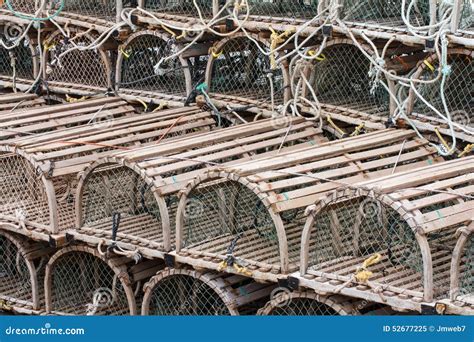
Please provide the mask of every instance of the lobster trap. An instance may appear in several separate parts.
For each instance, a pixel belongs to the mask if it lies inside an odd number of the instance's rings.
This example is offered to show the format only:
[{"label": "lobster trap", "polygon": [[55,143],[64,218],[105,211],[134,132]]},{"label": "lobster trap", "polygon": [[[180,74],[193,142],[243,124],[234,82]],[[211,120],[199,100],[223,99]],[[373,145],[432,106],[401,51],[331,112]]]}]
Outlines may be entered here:
[{"label": "lobster trap", "polygon": [[439,161],[436,150],[428,145],[428,141],[418,139],[413,131],[383,131],[328,143],[285,154],[281,153],[271,158],[258,159],[247,163],[213,168],[195,177],[181,193],[177,216],[176,232],[177,236],[176,251],[180,262],[214,270],[231,255],[233,262],[226,267],[227,272],[240,272],[232,264],[244,266],[258,278],[274,280],[277,275],[296,271],[299,263],[301,233],[306,220],[305,208],[342,184],[358,182],[383,176]]},{"label": "lobster trap", "polygon": [[233,105],[237,104],[257,104],[263,108],[274,110],[273,106],[282,105],[288,98],[288,71],[284,63],[277,65],[272,56],[265,55],[262,51],[270,52],[270,42],[255,35],[251,36],[256,42],[250,41],[244,33],[239,33],[215,43],[211,49],[206,74],[206,83],[209,88],[209,92],[213,100],[229,102]]},{"label": "lobster trap", "polygon": [[140,94],[153,93],[159,93],[175,100],[185,101],[188,96],[202,77],[207,64],[207,56],[195,55],[191,56],[186,52],[168,61],[162,61],[185,47],[168,34],[155,31],[140,31],[131,35],[128,39],[120,48],[117,62],[116,85],[121,92],[128,92]]},{"label": "lobster trap", "polygon": [[451,266],[451,287],[450,298],[453,303],[465,312],[472,314],[474,310],[474,229],[474,225],[472,222],[469,226],[460,228],[458,232],[458,241],[454,250]]},{"label": "lobster trap", "polygon": [[[236,162],[252,160],[257,154],[262,157],[276,154],[280,151],[296,150],[325,141],[319,129],[314,128],[312,123],[300,118],[284,118],[273,120],[269,119],[219,130],[168,142],[162,142],[160,145],[117,154],[101,159],[85,170],[79,182],[76,211],[78,231],[70,232],[79,240],[95,243],[105,238],[108,244],[117,243],[125,249],[134,250],[139,246],[141,252],[150,257],[161,257],[173,248],[175,241],[174,221],[178,203],[177,195],[189,181],[203,170],[216,163],[224,163],[231,165]],[[120,223],[114,224],[119,217]]]},{"label": "lobster trap", "polygon": [[35,94],[15,93],[9,93],[5,94],[0,94],[0,121],[7,120],[11,120],[11,112],[18,110],[26,110],[32,108],[36,108],[41,107],[46,105],[44,98],[39,97]]},{"label": "lobster trap", "polygon": [[128,268],[135,263],[133,259],[125,258],[119,256],[107,258],[95,248],[84,246],[70,246],[62,249],[52,256],[46,267],[45,285],[46,313],[60,315],[135,315],[137,308],[135,294],[141,290],[139,282],[135,283],[128,273]]},{"label": "lobster trap", "polygon": [[258,311],[258,315],[267,316],[354,316],[360,314],[357,308],[357,301],[343,296],[321,296],[313,292],[304,292],[298,291],[294,292],[282,291],[277,294],[262,308]]},{"label": "lobster trap", "polygon": [[308,208],[308,217],[302,237],[301,268],[302,286],[371,300],[397,308],[421,311],[420,304],[448,298],[451,259],[456,240],[456,230],[472,220],[473,209],[472,196],[474,158],[465,158],[409,171],[353,186],[343,186],[330,195]]},{"label": "lobster trap", "polygon": [[0,233],[0,277],[1,281],[0,288],[0,301],[2,305],[2,309],[6,309],[25,314],[37,313],[44,308],[44,298],[43,283],[45,272],[45,268],[48,257],[54,251],[49,246],[43,243],[34,242],[23,237],[3,230],[8,224],[2,222]]},{"label": "lobster trap", "polygon": [[407,26],[401,17],[404,12],[409,22],[415,29],[435,23],[437,7],[436,1],[428,0],[416,0],[410,12],[408,10],[411,1],[405,1],[405,8],[403,11],[402,0],[392,0],[388,1],[382,0],[344,0],[341,2],[342,6],[339,10],[338,16],[346,25],[351,26],[368,28],[372,30],[388,30],[408,32]]},{"label": "lobster trap", "polygon": [[91,100],[43,108],[17,113],[17,119],[1,123],[6,129],[2,136],[4,140],[0,145],[1,202],[1,218],[18,224],[18,231],[23,234],[34,234],[39,239],[49,239],[51,234],[59,238],[58,234],[63,233],[74,225],[74,202],[77,183],[77,175],[92,161],[110,154],[115,151],[129,150],[135,147],[150,145],[160,141],[200,130],[208,131],[215,123],[210,114],[191,107],[152,113],[136,114],[133,108],[119,98],[100,98]]},{"label": "lobster trap", "polygon": [[214,0],[195,0],[196,6],[193,1],[181,0],[141,0],[143,8],[148,11],[153,12],[154,15],[161,19],[169,19],[182,24],[191,21],[189,20],[195,21],[199,20],[199,14],[200,12],[203,19],[212,19],[219,10],[218,7],[218,1]]},{"label": "lobster trap", "polygon": [[[249,0],[248,3],[250,14],[250,19],[253,20],[266,22],[268,28],[268,22],[276,21],[279,22],[284,22],[294,24],[303,24],[307,20],[314,18],[318,15],[318,0],[305,0],[301,1],[281,0],[271,0],[267,1]],[[246,12],[244,8],[243,12]]]},{"label": "lobster trap", "polygon": [[92,91],[105,93],[111,86],[112,70],[110,56],[108,52],[100,48],[96,49],[79,50],[89,46],[95,41],[96,37],[90,33],[71,28],[69,30],[72,35],[71,37],[63,36],[61,32],[57,31],[44,41],[43,76],[47,83],[48,89],[55,90],[60,90],[67,93],[77,93],[77,90]]},{"label": "lobster trap", "polygon": [[465,134],[461,128],[467,129],[472,131],[474,128],[474,106],[472,90],[474,87],[474,66],[472,61],[474,54],[473,50],[461,49],[454,49],[449,51],[448,58],[449,71],[443,84],[442,79],[443,77],[439,70],[439,62],[435,54],[422,62],[413,74],[413,78],[427,82],[416,85],[416,91],[411,88],[408,101],[409,104],[407,112],[414,119],[429,124],[431,130],[438,126],[442,132],[451,135],[445,119],[442,117],[447,117],[449,112],[452,122],[459,127],[454,126],[455,133],[460,137],[469,141],[473,139],[467,134]]},{"label": "lobster trap", "polygon": [[144,287],[145,291],[142,310],[142,315],[173,316],[216,316],[239,315],[251,315],[256,313],[259,307],[268,300],[275,286],[271,284],[259,284],[249,278],[225,274],[209,272],[202,273],[198,271],[186,269],[165,269],[152,278]]}]

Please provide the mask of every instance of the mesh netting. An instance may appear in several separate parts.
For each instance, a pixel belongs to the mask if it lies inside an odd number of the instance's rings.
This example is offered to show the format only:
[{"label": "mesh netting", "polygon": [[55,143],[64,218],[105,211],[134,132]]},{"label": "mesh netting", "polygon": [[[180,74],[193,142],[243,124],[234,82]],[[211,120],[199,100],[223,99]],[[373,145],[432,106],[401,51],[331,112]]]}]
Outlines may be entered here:
[{"label": "mesh netting", "polygon": [[[199,18],[198,11],[196,7],[194,6],[193,1],[185,0],[145,0],[145,4],[144,8],[151,11],[161,13],[168,13],[176,15],[189,16]],[[213,0],[197,0],[196,2],[200,9],[201,13],[204,18],[213,18]]]},{"label": "mesh netting", "polygon": [[[18,46],[10,50],[0,48],[0,75],[5,76],[33,80],[35,75],[34,76],[35,69],[34,65],[36,60],[33,55],[33,51],[31,47],[29,39],[25,39],[20,42]],[[6,45],[10,45],[7,42]]]},{"label": "mesh netting", "polygon": [[[70,40],[60,35],[56,35],[46,43],[48,44],[46,76],[49,81],[99,87],[108,88],[110,78],[107,57],[105,53],[99,50],[87,50],[85,51],[73,50],[59,59],[57,56],[74,47]],[[79,34],[79,37],[74,39],[74,43],[79,46],[87,46],[93,41],[93,37]]]},{"label": "mesh netting", "polygon": [[32,303],[32,294],[33,290],[31,280],[31,275],[25,258],[20,249],[8,238],[0,234],[0,298],[14,301],[19,300]]},{"label": "mesh netting", "polygon": [[377,253],[381,254],[382,260],[370,269],[374,274],[370,280],[374,282],[388,283],[394,286],[423,291],[423,262],[421,252],[414,233],[411,228],[397,212],[378,199],[365,197],[346,197],[335,200],[325,205],[315,216],[310,237],[309,262],[310,270],[318,271],[328,274],[350,277],[365,260]]},{"label": "mesh netting", "polygon": [[0,202],[1,214],[12,218],[21,220],[23,219],[43,225],[49,225],[49,213],[48,198],[41,178],[31,164],[25,158],[13,154],[5,153],[0,155],[0,185],[1,189],[0,196]]},{"label": "mesh netting", "polygon": [[270,214],[261,201],[250,189],[235,181],[212,181],[203,184],[192,190],[188,196],[184,214],[183,237],[183,247],[189,250],[206,252],[221,256],[225,256],[232,242],[236,243],[233,251],[234,257],[271,264],[279,264],[279,244],[276,229]]},{"label": "mesh netting", "polygon": [[[322,54],[323,60],[319,61],[315,61],[309,80],[315,92],[318,101],[327,108],[337,107],[364,112],[368,114],[388,117],[389,113],[389,94],[380,83],[377,87],[373,88],[373,80],[369,73],[371,69],[370,62],[356,46],[348,44],[335,44],[325,48]],[[307,98],[313,97],[309,94],[306,94]]]},{"label": "mesh netting", "polygon": [[[240,37],[229,40],[224,44],[219,52],[220,56],[213,61],[210,84],[210,88],[211,92],[229,97],[239,97],[257,100],[270,100],[271,94],[271,82],[273,82],[275,101],[280,104],[283,100],[284,89],[283,85],[284,81],[281,69],[270,70],[270,59],[259,50],[255,43],[244,37]],[[271,71],[272,79],[270,80],[268,76]],[[268,49],[261,44],[263,49]]]},{"label": "mesh netting", "polygon": [[474,5],[472,1],[473,0],[464,0],[461,15],[460,28],[471,32],[474,31]]},{"label": "mesh netting", "polygon": [[265,314],[273,316],[334,316],[347,314],[348,313],[341,312],[340,309],[336,309],[327,304],[317,300],[316,296],[311,294],[300,296],[294,296],[290,294],[284,294],[276,297],[273,301],[271,309]]},{"label": "mesh netting", "polygon": [[226,315],[230,315],[229,309],[216,291],[210,286],[201,280],[191,276],[185,275],[171,275],[159,281],[153,289],[150,297],[149,312],[150,315],[192,315],[209,316],[216,315],[221,316]]},{"label": "mesh netting", "polygon": [[469,239],[467,241],[465,246],[463,255],[462,260],[462,265],[464,265],[464,270],[462,266],[460,286],[460,291],[462,295],[472,295],[474,292],[474,234],[471,234]]},{"label": "mesh netting", "polygon": [[184,68],[182,61],[178,58],[159,64],[162,58],[166,57],[174,53],[177,47],[170,38],[167,42],[159,37],[151,35],[141,35],[134,39],[127,45],[123,54],[123,61],[121,67],[121,81],[118,85],[119,88],[137,89],[149,91],[156,91],[162,93],[180,96],[186,96],[187,92]]},{"label": "mesh netting", "polygon": [[95,256],[85,252],[70,252],[57,259],[52,266],[51,273],[51,310],[57,313],[79,315],[126,315],[130,314],[130,308],[125,291],[124,284],[118,276],[110,266],[102,260]]},{"label": "mesh netting", "polygon": [[[448,56],[448,63],[451,67],[451,71],[446,80],[444,91],[447,106],[452,118],[453,122],[468,127],[474,127],[474,99],[473,95],[474,83],[474,67],[471,56],[459,54],[453,54]],[[441,91],[441,80],[437,82],[421,85],[417,89],[421,96],[445,116],[446,114],[442,100]],[[436,120],[444,121],[434,112],[419,98],[415,97],[413,116],[422,115],[438,119]],[[431,80],[437,77],[437,71],[433,71],[426,67],[419,78],[423,80]],[[438,62],[432,63],[433,67],[438,68]]]},{"label": "mesh netting", "polygon": [[[71,13],[88,17],[89,16],[106,20],[110,21],[114,21],[116,18],[116,0],[66,0],[65,5],[63,11]],[[51,6],[48,6],[54,10],[57,10],[61,4],[61,0],[49,0]]]},{"label": "mesh netting", "polygon": [[[17,12],[20,12],[33,15],[34,14],[39,10],[39,5],[42,1],[28,0],[10,0],[10,4],[13,10]],[[9,9],[6,2],[2,1],[2,3],[1,8],[10,10]]]},{"label": "mesh netting", "polygon": [[114,218],[120,215],[120,221],[118,225],[118,237],[123,238],[127,237],[131,238],[136,237],[162,244],[163,240],[162,224],[159,207],[151,187],[136,173],[128,167],[105,166],[96,169],[87,179],[84,188],[82,207],[83,211],[83,224],[96,230],[101,231],[111,236]]},{"label": "mesh netting", "polygon": [[[374,24],[381,24],[390,27],[402,27],[406,26],[402,19],[402,0],[344,0],[340,14],[340,18],[345,21],[363,24],[373,23]],[[428,25],[430,22],[430,0],[417,0],[415,6],[410,14],[409,21],[412,26],[419,26]],[[406,1],[406,9],[410,2]],[[405,16],[407,12],[405,8]]]},{"label": "mesh netting", "polygon": [[272,17],[294,19],[310,19],[314,17],[318,14],[318,0],[304,0],[300,1],[288,0],[268,0],[264,1],[260,0],[249,0],[248,2],[250,9],[250,15],[255,16]]}]

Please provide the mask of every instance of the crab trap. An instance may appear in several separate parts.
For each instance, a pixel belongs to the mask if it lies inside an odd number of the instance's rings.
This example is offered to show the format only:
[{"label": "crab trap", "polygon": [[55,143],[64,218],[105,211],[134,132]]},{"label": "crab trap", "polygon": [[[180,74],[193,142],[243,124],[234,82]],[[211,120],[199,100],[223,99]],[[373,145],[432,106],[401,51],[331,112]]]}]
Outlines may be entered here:
[{"label": "crab trap", "polygon": [[258,311],[258,315],[267,316],[350,316],[361,315],[357,308],[359,301],[342,296],[321,296],[312,291],[305,292],[297,291],[293,292],[287,291],[282,291],[278,293]]},{"label": "crab trap", "polygon": [[49,239],[51,234],[55,236],[74,226],[74,201],[78,174],[94,159],[106,156],[115,151],[129,150],[136,147],[151,145],[198,131],[207,131],[216,124],[209,113],[190,107],[153,113],[136,114],[133,108],[119,98],[99,98],[91,100],[62,105],[52,106],[21,112],[15,112],[16,120],[0,121],[0,127],[5,127],[0,140],[0,166],[1,188],[0,198],[1,218],[18,224],[18,232],[32,234],[39,239]]},{"label": "crab trap", "polygon": [[177,316],[216,316],[239,315],[253,315],[269,298],[276,285],[270,284],[259,284],[249,278],[243,276],[209,272],[202,272],[186,269],[171,269],[167,268],[156,275],[144,286],[145,292],[142,309],[142,315]]},{"label": "crab trap", "polygon": [[261,107],[272,111],[287,100],[289,95],[287,87],[288,81],[288,70],[284,63],[276,63],[277,56],[267,55],[261,51],[269,52],[271,48],[270,41],[261,38],[256,35],[252,35],[255,42],[248,39],[244,33],[238,33],[215,43],[211,48],[206,74],[206,82],[210,96],[215,103],[224,102],[232,106],[252,105]]},{"label": "crab trap", "polygon": [[[187,182],[204,169],[217,163],[225,163],[231,165],[240,161],[248,161],[260,156],[276,155],[280,151],[296,150],[325,141],[319,129],[314,128],[312,123],[300,118],[284,118],[280,119],[269,119],[196,135],[167,143],[163,142],[159,145],[116,154],[100,159],[85,170],[80,179],[77,193],[76,210],[78,231],[69,231],[76,239],[95,244],[102,239],[106,239],[108,244],[117,243],[125,249],[132,250],[140,249],[143,254],[152,257],[163,257],[164,252],[170,251],[175,243],[174,221],[178,202],[177,193],[183,189]],[[114,218],[120,217],[120,223],[116,228],[116,234],[113,235]]]},{"label": "crab trap", "polygon": [[[459,138],[474,142],[472,135],[467,132],[474,132],[474,102],[473,98],[474,78],[473,51],[466,49],[451,49],[447,59],[448,65],[445,70],[440,70],[439,61],[435,55],[424,60],[413,73],[412,77],[425,83],[416,83],[410,90],[407,112],[410,117],[420,122],[423,126],[432,131],[437,127],[444,134],[451,136],[451,132],[446,121],[448,114],[454,125],[454,132]],[[447,73],[443,83],[444,73]]]},{"label": "crab trap", "polygon": [[301,248],[301,286],[331,293],[338,293],[389,305],[395,308],[421,311],[423,303],[432,303],[449,297],[452,254],[457,240],[457,230],[471,223],[474,207],[472,203],[474,158],[470,157],[416,169],[411,168],[405,172],[352,186],[342,186],[324,199],[318,200],[315,205],[308,208],[308,218],[304,229]]},{"label": "crab trap", "polygon": [[256,279],[273,280],[279,275],[297,271],[299,263],[301,233],[306,220],[305,208],[319,198],[343,184],[376,178],[438,161],[436,150],[428,145],[427,141],[418,138],[414,132],[401,130],[385,130],[353,138],[340,140],[288,153],[281,153],[275,156],[241,164],[213,168],[196,176],[182,192],[178,206],[176,230],[177,240],[176,245],[177,261],[195,266],[216,269],[230,254],[233,263],[224,268],[229,272],[240,272],[233,264],[245,266]]},{"label": "crab trap", "polygon": [[196,85],[203,80],[208,58],[207,51],[203,52],[196,48],[189,48],[178,56],[167,61],[162,60],[184,49],[185,45],[177,42],[171,35],[157,31],[140,31],[131,35],[119,49],[120,53],[117,60],[116,83],[117,88],[122,93],[128,93],[140,96],[147,95],[152,96],[157,93],[166,98],[184,102]]},{"label": "crab trap", "polygon": [[61,249],[52,256],[46,267],[45,286],[46,310],[47,314],[62,315],[86,315],[90,316],[119,315],[137,315],[137,306],[141,301],[142,284],[148,280],[150,276],[164,267],[160,262],[146,261],[139,263],[130,256],[109,255],[97,248],[83,245],[74,245]]},{"label": "crab trap", "polygon": [[35,242],[24,237],[2,230],[9,225],[3,222],[0,227],[0,308],[6,310],[24,314],[40,313],[44,306],[44,297],[43,282],[45,273],[45,269],[49,255],[53,253],[53,249],[44,243]]},{"label": "crab trap", "polygon": [[83,50],[93,44],[97,37],[90,33],[71,28],[70,30],[71,37],[64,36],[61,32],[57,31],[47,38],[44,43],[43,60],[43,77],[46,82],[47,89],[68,94],[80,94],[81,90],[84,94],[93,93],[105,93],[111,86],[112,70],[110,56],[108,52],[100,48]]},{"label": "crab trap", "polygon": [[15,28],[9,27],[5,27],[2,34],[0,36],[6,46],[13,47],[7,50],[4,46],[0,46],[0,81],[4,87],[10,87],[14,89],[19,88],[23,89],[19,84],[26,84],[28,89],[36,78],[39,72],[39,57],[36,48],[28,37],[24,38],[20,42],[16,42],[15,40],[21,31],[9,32]]},{"label": "crab trap", "polygon": [[451,266],[451,289],[450,298],[454,306],[460,307],[461,313],[474,314],[474,223],[471,223],[469,226],[463,227],[458,230],[458,240],[455,248],[453,252],[453,256]]}]

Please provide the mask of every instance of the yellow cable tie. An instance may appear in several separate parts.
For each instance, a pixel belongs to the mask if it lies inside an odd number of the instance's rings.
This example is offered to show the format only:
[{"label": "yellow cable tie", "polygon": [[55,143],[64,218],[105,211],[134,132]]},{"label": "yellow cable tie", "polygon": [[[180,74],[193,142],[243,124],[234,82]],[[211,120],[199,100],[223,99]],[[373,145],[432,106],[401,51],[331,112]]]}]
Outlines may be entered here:
[{"label": "yellow cable tie", "polygon": [[365,123],[361,123],[360,125],[356,127],[354,131],[351,135],[351,137],[358,136],[359,136],[361,132],[365,127]]},{"label": "yellow cable tie", "polygon": [[[315,59],[318,61],[322,61],[326,60],[326,56],[322,53],[318,55]],[[316,51],[314,50],[309,50],[308,53],[311,57],[314,57],[316,55]]]},{"label": "yellow cable tie", "polygon": [[233,266],[234,268],[238,274],[241,274],[245,276],[250,277],[252,276],[252,272],[247,269],[248,268],[240,266],[237,264],[235,262]]},{"label": "yellow cable tie", "polygon": [[142,104],[146,112],[147,110],[148,112],[148,105],[142,100],[138,98],[135,100],[141,104]]},{"label": "yellow cable tie", "polygon": [[435,71],[435,67],[427,60],[424,60],[423,63],[433,72]]},{"label": "yellow cable tie", "polygon": [[461,158],[472,152],[474,149],[474,144],[468,144],[465,148],[463,152],[458,155],[458,158]]},{"label": "yellow cable tie", "polygon": [[174,32],[169,28],[163,24],[161,24],[161,27],[168,33],[173,37],[176,38],[176,33]]},{"label": "yellow cable tie", "polygon": [[435,132],[441,142],[448,152],[450,150],[450,146],[449,145],[442,135],[441,134],[438,128],[439,127],[435,127]]},{"label": "yellow cable tie", "polygon": [[330,115],[328,115],[327,118],[327,120],[332,127],[342,135],[346,135],[346,132],[344,131],[335,124],[332,119]]},{"label": "yellow cable tie", "polygon": [[127,53],[121,46],[119,50],[119,51],[126,59],[130,58],[132,50],[131,52],[131,49],[129,49]]},{"label": "yellow cable tie", "polygon": [[218,52],[216,51],[216,47],[212,47],[209,49],[209,53],[213,56],[212,57],[216,59],[220,57],[221,55],[222,57],[223,51]]}]

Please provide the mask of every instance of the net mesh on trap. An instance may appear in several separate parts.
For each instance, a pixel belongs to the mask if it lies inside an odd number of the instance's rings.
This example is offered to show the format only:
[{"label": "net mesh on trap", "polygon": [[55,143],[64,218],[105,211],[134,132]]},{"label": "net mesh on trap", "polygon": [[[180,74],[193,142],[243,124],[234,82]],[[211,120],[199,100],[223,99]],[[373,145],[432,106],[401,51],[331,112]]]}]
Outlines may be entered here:
[{"label": "net mesh on trap", "polygon": [[8,236],[0,233],[0,298],[7,301],[28,303],[32,306],[33,302],[33,287],[31,279],[32,275],[28,266],[29,261],[25,259],[25,256],[19,247],[18,242],[16,243]]},{"label": "net mesh on trap", "polygon": [[[37,60],[35,54],[36,54],[35,49],[31,47],[29,39],[25,38],[20,42],[18,46],[10,50],[0,47],[0,76],[5,76],[9,78],[16,78],[30,80],[35,80],[35,64]],[[7,41],[6,46],[10,45]],[[2,34],[2,40],[4,37]]]},{"label": "net mesh on trap", "polygon": [[470,236],[467,241],[464,250],[462,257],[461,275],[460,288],[460,294],[465,296],[466,294],[472,298],[474,295],[474,234],[470,234]]},{"label": "net mesh on trap", "polygon": [[[145,0],[145,9],[153,12],[160,13],[191,17],[199,19],[198,11],[196,7],[192,1],[186,0]],[[197,0],[196,2],[203,17],[204,18],[213,18],[213,0]]]},{"label": "net mesh on trap", "polygon": [[53,262],[51,266],[51,279],[47,279],[51,285],[50,292],[50,299],[51,311],[55,313],[71,315],[130,315],[130,307],[125,290],[125,284],[120,278],[118,274],[103,260],[89,253],[80,251],[65,253]]},{"label": "net mesh on trap", "polygon": [[[402,0],[344,0],[342,3],[343,6],[340,11],[339,16],[343,21],[363,25],[370,24],[374,24],[392,28],[402,28],[406,26],[402,19]],[[410,13],[409,20],[410,24],[416,27],[430,24],[430,0],[417,0],[415,5]],[[406,1],[405,14],[407,16],[407,9],[410,1]]]},{"label": "net mesh on trap", "polygon": [[[209,81],[211,93],[222,95],[229,99],[236,97],[261,101],[270,103],[271,95],[271,82],[273,85],[275,102],[281,104],[284,99],[284,82],[282,70],[279,68],[271,71],[270,59],[261,52],[254,42],[245,37],[238,37],[229,40],[221,46],[220,51],[215,52],[220,56],[212,61],[212,68]],[[260,46],[266,51],[269,50],[260,42]],[[273,75],[269,79],[269,74]]]},{"label": "net mesh on trap", "polygon": [[[450,54],[448,57],[448,63],[451,67],[451,71],[447,77],[444,88],[444,97],[453,122],[468,128],[474,127],[474,99],[473,95],[474,83],[474,66],[472,62],[472,56],[464,54]],[[428,103],[439,111],[443,116],[447,116],[443,101],[442,94],[441,79],[433,83],[417,85],[417,90],[420,94]],[[414,98],[413,117],[423,116],[444,123],[444,120],[435,112],[420,98],[412,91],[412,95]],[[417,77],[422,80],[434,80],[437,76],[437,70],[439,63],[436,61],[429,63],[435,68],[433,71],[423,63],[421,74]]]},{"label": "net mesh on trap", "polygon": [[[282,18],[294,20],[295,19],[310,19],[314,17],[318,14],[318,0],[303,0],[299,1],[289,0],[249,0],[248,2],[250,10],[250,15],[275,18]],[[240,12],[246,13],[245,9]]]},{"label": "net mesh on trap", "polygon": [[234,242],[235,246],[232,252],[235,257],[246,260],[268,264],[279,264],[279,244],[275,225],[267,209],[255,193],[237,181],[224,180],[206,182],[191,190],[187,198],[184,214],[183,234],[183,242],[182,247],[187,251],[191,251],[195,253],[203,252],[221,257],[225,257],[230,247]]},{"label": "net mesh on trap", "polygon": [[[326,110],[336,109],[357,111],[372,115],[388,117],[390,111],[389,94],[381,84],[375,85],[373,80],[369,73],[371,69],[371,63],[355,45],[341,43],[328,46],[324,49],[321,56],[322,60],[316,60],[313,65],[309,79],[318,101]],[[304,97],[313,101],[315,100],[309,91]]]},{"label": "net mesh on trap", "polygon": [[472,1],[473,0],[464,0],[462,3],[461,16],[459,25],[460,29],[467,31],[472,33],[474,30],[474,7]]},{"label": "net mesh on trap", "polygon": [[176,52],[177,47],[170,38],[167,42],[160,37],[152,35],[140,35],[134,39],[124,47],[122,64],[121,65],[121,79],[118,83],[118,88],[145,90],[180,96],[186,96],[187,92],[185,72],[187,67],[180,58],[176,57],[166,62],[159,63],[162,59]]},{"label": "net mesh on trap", "polygon": [[106,88],[110,85],[110,72],[109,61],[106,53],[97,49],[81,51],[77,49],[67,53],[60,58],[58,57],[64,52],[73,48],[72,39],[76,45],[84,47],[90,45],[94,39],[93,37],[83,33],[75,32],[77,36],[68,39],[61,35],[57,34],[47,41],[48,50],[46,54],[47,56],[47,66],[45,72],[45,76],[49,82],[53,82],[57,84],[70,84]]},{"label": "net mesh on trap", "polygon": [[149,312],[150,315],[168,316],[222,316],[231,314],[226,304],[215,290],[210,285],[198,278],[183,274],[171,275],[162,279],[154,286],[150,295]]},{"label": "net mesh on trap", "polygon": [[[425,267],[422,256],[422,251],[412,228],[405,217],[386,204],[378,195],[369,197],[365,196],[339,195],[315,213],[314,220],[311,226],[308,262],[309,269],[306,273],[318,276],[320,272],[329,278],[345,277],[350,278],[367,259],[377,254],[381,254],[381,260],[368,268],[374,274],[369,278],[372,283],[391,286],[401,292],[411,291],[418,296],[422,297],[426,289],[423,278]],[[450,257],[455,241],[455,227],[446,230],[427,234],[426,237],[432,254],[433,270],[434,296],[438,297],[446,295],[449,291],[449,269]],[[418,209],[423,214],[430,215],[453,204],[449,201]],[[422,199],[427,195],[423,194],[412,199]]]},{"label": "net mesh on trap", "polygon": [[83,189],[82,208],[83,225],[104,233],[111,237],[115,218],[120,215],[117,233],[120,240],[137,238],[163,245],[162,221],[158,204],[150,185],[146,183],[140,175],[129,168],[124,166],[105,165],[96,169],[87,179]]},{"label": "net mesh on trap", "polygon": [[[34,15],[40,8],[41,1],[29,0],[10,0],[10,7],[16,12],[20,12],[31,15]],[[11,10],[8,6],[6,1],[2,1],[1,9]],[[49,1],[50,0],[47,0],[46,3]]]},{"label": "net mesh on trap", "polygon": [[[115,21],[117,13],[116,12],[116,0],[65,0],[64,4],[63,13],[69,13],[86,17],[92,17],[101,19],[109,21]],[[58,10],[60,6],[62,0],[48,0],[49,4],[50,11]],[[126,3],[124,0],[124,6]]]}]

